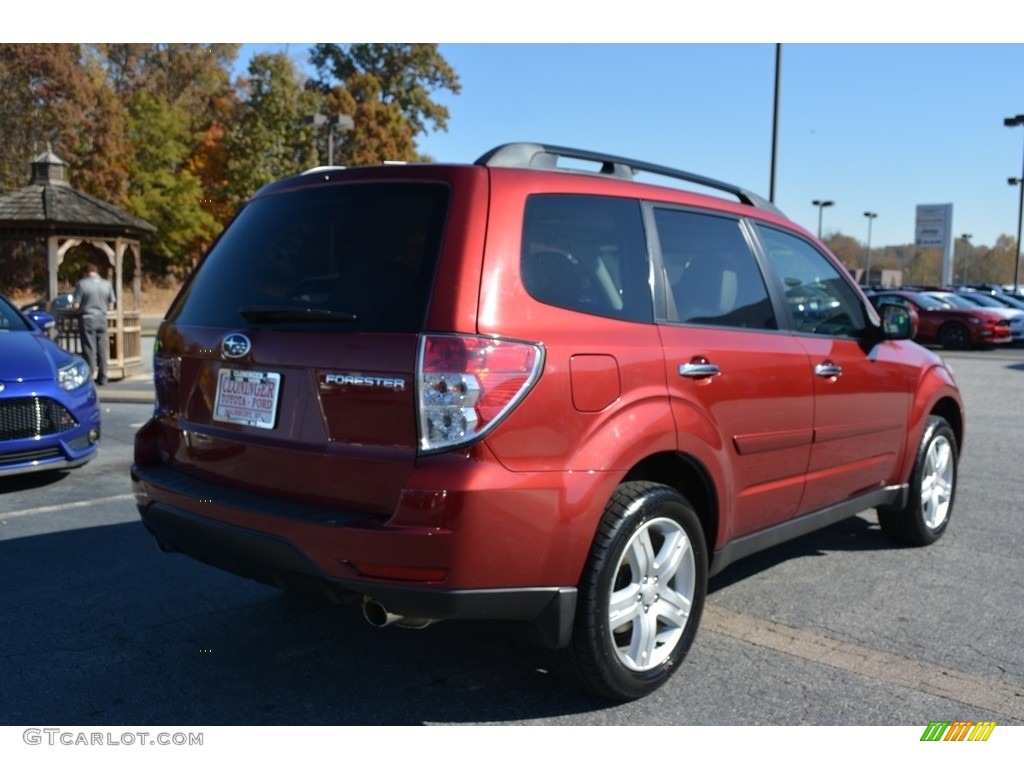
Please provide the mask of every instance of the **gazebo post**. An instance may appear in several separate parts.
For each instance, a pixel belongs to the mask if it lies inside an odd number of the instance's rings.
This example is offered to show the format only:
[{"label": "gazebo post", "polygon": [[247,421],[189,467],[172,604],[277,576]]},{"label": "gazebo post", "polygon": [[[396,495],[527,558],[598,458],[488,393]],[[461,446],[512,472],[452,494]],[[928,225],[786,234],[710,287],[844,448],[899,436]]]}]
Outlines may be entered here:
[{"label": "gazebo post", "polygon": [[[81,353],[81,348],[77,318],[69,312],[59,311],[56,315],[58,333],[57,342],[69,352]],[[67,251],[82,243],[81,239],[73,238],[66,238],[61,242],[61,236],[52,236],[49,240],[56,246],[55,253],[55,261],[51,267],[49,278],[54,288],[49,298],[50,302],[56,297],[56,291],[57,273]]]},{"label": "gazebo post", "polygon": [[116,238],[114,248],[106,241],[95,239],[89,241],[92,246],[102,251],[107,258],[108,263],[114,270],[114,278],[111,282],[114,287],[115,303],[115,325],[112,337],[114,341],[114,354],[110,356],[109,362],[110,368],[119,368],[122,376],[127,375],[124,351],[122,295],[123,291],[121,268],[121,253],[120,238]]},{"label": "gazebo post", "polygon": [[140,313],[141,319],[142,307],[142,277],[141,254],[139,243],[132,241],[126,241],[126,245],[132,254],[134,259],[133,281],[134,309]]},{"label": "gazebo post", "polygon": [[115,311],[116,315],[115,347],[118,359],[123,366],[126,359],[125,339],[124,330],[124,296],[123,261],[125,245],[121,238],[117,238],[115,242],[114,257],[114,262],[116,293]]},{"label": "gazebo post", "polygon": [[58,245],[59,239],[56,235],[47,237],[47,257],[48,279],[48,301],[51,302],[57,297],[57,278],[60,259],[58,253],[59,247]]}]

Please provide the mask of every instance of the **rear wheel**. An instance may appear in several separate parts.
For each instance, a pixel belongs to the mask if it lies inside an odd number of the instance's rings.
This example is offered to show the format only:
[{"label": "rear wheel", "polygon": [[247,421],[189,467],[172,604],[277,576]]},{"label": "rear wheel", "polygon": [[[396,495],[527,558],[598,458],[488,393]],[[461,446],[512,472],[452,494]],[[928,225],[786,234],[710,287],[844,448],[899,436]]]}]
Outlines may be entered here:
[{"label": "rear wheel", "polygon": [[694,509],[682,495],[667,486],[643,482],[628,482],[619,487],[606,508],[581,580],[573,637],[569,647],[557,652],[556,666],[572,683],[599,695],[620,700],[637,699],[657,689],[671,676],[691,646],[697,630],[706,593],[707,555],[702,529]]},{"label": "rear wheel", "polygon": [[960,350],[968,349],[971,345],[970,334],[966,326],[958,322],[950,322],[943,326],[940,331],[939,340],[942,346],[947,349]]},{"label": "rear wheel", "polygon": [[910,480],[908,502],[904,508],[883,507],[878,509],[878,519],[883,532],[897,542],[918,546],[928,545],[938,540],[946,530],[954,503],[958,454],[955,434],[947,421],[939,416],[930,416],[923,434]]}]

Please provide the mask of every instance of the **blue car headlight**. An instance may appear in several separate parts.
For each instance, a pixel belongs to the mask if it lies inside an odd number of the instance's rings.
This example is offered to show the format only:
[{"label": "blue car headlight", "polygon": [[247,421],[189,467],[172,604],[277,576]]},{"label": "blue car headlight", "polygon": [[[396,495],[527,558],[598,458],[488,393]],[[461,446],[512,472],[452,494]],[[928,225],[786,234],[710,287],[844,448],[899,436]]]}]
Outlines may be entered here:
[{"label": "blue car headlight", "polygon": [[72,391],[88,383],[90,379],[90,370],[88,364],[83,360],[77,359],[60,368],[57,373],[57,380],[60,387],[66,391]]}]

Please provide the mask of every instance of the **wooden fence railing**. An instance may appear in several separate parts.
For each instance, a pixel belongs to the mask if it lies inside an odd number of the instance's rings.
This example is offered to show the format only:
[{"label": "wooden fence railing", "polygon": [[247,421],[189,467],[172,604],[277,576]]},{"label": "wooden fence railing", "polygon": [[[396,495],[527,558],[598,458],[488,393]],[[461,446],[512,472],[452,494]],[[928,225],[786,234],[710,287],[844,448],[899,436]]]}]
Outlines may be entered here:
[{"label": "wooden fence railing", "polygon": [[[109,341],[108,377],[114,379],[124,378],[143,371],[142,352],[142,334],[141,311],[122,311],[123,327],[119,329],[117,325],[118,316],[116,312],[108,312],[107,317]],[[78,354],[82,353],[80,335],[79,312],[59,310],[56,317],[57,343],[65,350]]]}]

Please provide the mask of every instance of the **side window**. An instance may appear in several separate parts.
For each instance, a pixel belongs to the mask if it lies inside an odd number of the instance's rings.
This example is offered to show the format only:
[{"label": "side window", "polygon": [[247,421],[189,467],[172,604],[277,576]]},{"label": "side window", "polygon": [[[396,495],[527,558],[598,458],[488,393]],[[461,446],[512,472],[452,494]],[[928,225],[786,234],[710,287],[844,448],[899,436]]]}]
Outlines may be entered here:
[{"label": "side window", "polygon": [[651,322],[653,317],[646,243],[640,203],[630,199],[575,195],[533,195],[526,200],[521,259],[521,277],[527,292],[539,301],[577,311],[624,320]]},{"label": "side window", "polygon": [[662,256],[666,293],[666,317],[668,321],[754,329],[775,329],[777,323],[762,275],[737,219],[674,209],[656,208],[654,214]]},{"label": "side window", "polygon": [[765,245],[768,257],[782,282],[787,304],[797,331],[833,336],[856,336],[866,328],[866,322],[863,304],[835,266],[828,258],[809,243],[788,233],[759,225],[757,229]]}]

